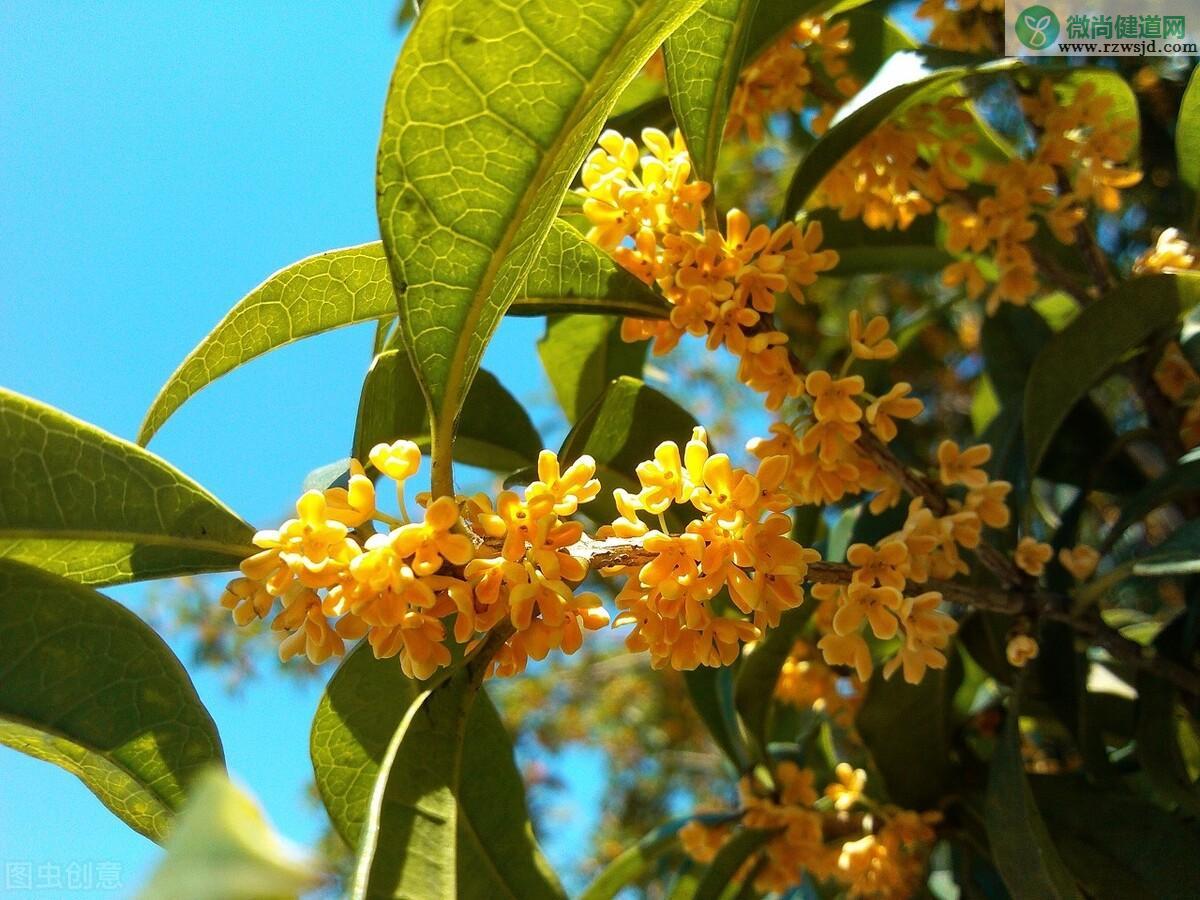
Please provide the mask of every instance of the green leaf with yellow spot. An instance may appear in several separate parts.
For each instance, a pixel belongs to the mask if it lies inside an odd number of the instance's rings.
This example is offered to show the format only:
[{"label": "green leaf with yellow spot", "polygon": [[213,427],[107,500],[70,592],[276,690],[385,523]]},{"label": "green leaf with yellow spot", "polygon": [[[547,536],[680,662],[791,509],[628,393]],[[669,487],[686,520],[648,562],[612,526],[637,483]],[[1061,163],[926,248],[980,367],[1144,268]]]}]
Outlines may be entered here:
[{"label": "green leaf with yellow spot", "polygon": [[17,559],[82,583],[96,585],[234,569],[252,552],[252,529],[206,490],[160,458],[139,447],[37,401],[0,388],[0,557]]},{"label": "green leaf with yellow spot", "polygon": [[[246,363],[273,350],[302,339],[358,323],[389,320],[396,315],[396,300],[382,244],[377,242],[317,254],[282,269],[245,296],[187,356],[154,399],[139,432],[138,442],[144,445],[188,399],[213,381]],[[665,317],[667,302],[619,266],[567,222],[556,222],[509,312],[514,315],[540,315],[559,312],[615,313],[655,318]]]},{"label": "green leaf with yellow spot", "polygon": [[89,588],[11,560],[0,560],[0,743],[56,765],[74,774],[115,814],[142,835],[161,841],[175,812],[183,805],[190,781],[206,767],[223,760],[217,731],[180,662],[157,634],[128,609]]},{"label": "green leaf with yellow spot", "polygon": [[438,494],[451,493],[450,446],[458,416],[491,334],[519,292],[560,206],[565,190],[593,144],[620,93],[663,40],[700,5],[700,0],[589,0],[568,4],[539,0],[514,5],[486,0],[432,0],[425,4],[400,54],[387,100],[377,168],[378,210],[382,236],[396,283],[401,287],[400,326],[427,395],[433,429],[433,489]]},{"label": "green leaf with yellow spot", "polygon": [[713,179],[729,106],[745,57],[759,0],[705,0],[704,4],[669,37],[664,46],[668,90],[672,108],[687,145],[697,178],[710,183]]}]

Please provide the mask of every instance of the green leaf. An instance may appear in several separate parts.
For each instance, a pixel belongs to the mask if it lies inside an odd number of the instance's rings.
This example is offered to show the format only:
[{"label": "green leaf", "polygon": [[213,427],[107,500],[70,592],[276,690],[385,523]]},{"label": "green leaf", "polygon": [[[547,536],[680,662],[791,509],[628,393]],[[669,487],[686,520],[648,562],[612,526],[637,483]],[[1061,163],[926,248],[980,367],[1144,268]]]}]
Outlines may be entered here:
[{"label": "green leaf", "polygon": [[761,849],[773,836],[773,832],[759,829],[739,829],[720,850],[705,870],[694,890],[672,894],[672,900],[720,900],[733,879],[747,860]]},{"label": "green leaf", "polygon": [[1130,526],[1139,521],[1155,509],[1178,498],[1200,493],[1200,449],[1195,449],[1179,459],[1175,465],[1169,468],[1122,504],[1120,517],[1107,534],[1101,549],[1106,554]]},{"label": "green leaf", "polygon": [[553,222],[515,303],[508,310],[510,315],[533,316],[561,313],[616,314],[647,318],[666,318],[670,305],[657,293],[616,263],[610,255],[590,242],[572,225],[559,219]]},{"label": "green leaf", "polygon": [[669,37],[664,46],[668,93],[672,108],[689,150],[698,180],[711,182],[714,176],[729,106],[746,54],[752,25],[760,0],[705,0],[702,6]]},{"label": "green leaf", "polygon": [[839,118],[809,151],[795,171],[786,196],[782,218],[791,219],[800,211],[828,173],[860,142],[887,119],[913,104],[968,77],[993,77],[1010,72],[1023,64],[1014,59],[1005,59],[974,66],[957,66],[930,71],[921,54],[909,51],[893,55],[885,66],[839,114]]},{"label": "green leaf", "polygon": [[[290,343],[347,326],[377,320],[376,352],[384,347],[378,336],[396,315],[396,299],[382,243],[376,242],[317,254],[282,269],[241,299],[176,369],[153,402],[139,431],[138,442],[145,445],[173,413],[202,388],[247,362]],[[509,313],[515,315],[535,316],[567,311],[614,313],[661,319],[668,309],[666,302],[588,241],[568,223],[555,222]]]},{"label": "green leaf", "polygon": [[[317,787],[336,830],[352,846],[359,846],[365,829],[375,850],[365,896],[394,896],[398,885],[407,885],[412,897],[456,896],[471,897],[561,897],[561,891],[535,843],[524,804],[523,786],[504,727],[486,694],[469,691],[463,670],[443,682],[420,683],[405,677],[395,659],[376,660],[368,646],[359,646],[347,657],[327,686],[314,718],[310,746]],[[410,801],[442,818],[416,818]],[[465,720],[451,723],[455,708],[464,709]],[[372,792],[387,791],[372,809]],[[397,834],[404,831],[404,822],[412,825],[411,835]]]},{"label": "green leaf", "polygon": [[449,452],[456,421],[491,334],[517,294],[559,210],[565,190],[590,149],[620,93],[664,39],[699,6],[700,0],[645,0],[641,3],[524,4],[512,9],[487,0],[429,0],[406,39],[389,89],[378,159],[377,192],[381,232],[401,300],[401,330],[428,398],[433,432],[433,493],[452,494]]},{"label": "green leaf", "polygon": [[137,580],[234,569],[252,552],[252,529],[204,489],[164,461],[145,450],[35,400],[0,389],[0,556],[20,560],[85,584],[102,585]]},{"label": "green leaf", "polygon": [[678,832],[692,821],[699,821],[714,825],[729,821],[730,817],[721,813],[706,816],[686,817],[665,824],[651,831],[636,843],[628,847],[607,865],[594,880],[579,896],[578,900],[612,900],[626,887],[637,882],[645,876],[654,862],[678,846]]},{"label": "green leaf", "polygon": [[395,300],[381,245],[377,242],[317,254],[279,270],[240,300],[199,345],[192,350],[164,385],[147,412],[136,440],[145,446],[171,414],[201,388],[253,358],[300,339],[351,324],[394,316]]},{"label": "green leaf", "polygon": [[165,846],[168,852],[138,896],[144,900],[172,897],[194,900],[261,900],[266,897],[296,897],[319,886],[322,879],[317,867],[273,829],[256,800],[218,771],[209,771],[197,780],[192,796],[172,829]]},{"label": "green leaf", "polygon": [[963,679],[962,661],[956,652],[950,652],[947,668],[928,671],[918,685],[907,684],[898,673],[888,680],[877,670],[869,683],[866,697],[856,717],[857,727],[884,781],[889,798],[896,803],[910,809],[934,808],[953,778],[950,750],[953,740],[953,698]]},{"label": "green leaf", "polygon": [[1189,220],[1193,230],[1200,217],[1200,83],[1198,70],[1193,69],[1181,102],[1176,129],[1175,141],[1180,181],[1186,186],[1192,205],[1192,212]]},{"label": "green leaf", "polygon": [[836,211],[829,209],[817,209],[808,216],[810,221],[820,221],[824,234],[822,249],[836,250],[840,259],[831,274],[841,276],[898,271],[936,271],[954,261],[952,256],[936,246],[936,218],[929,216],[917,218],[908,229],[898,232],[870,228],[859,220],[842,220]]},{"label": "green leaf", "polygon": [[738,726],[733,696],[734,688],[734,676],[732,667],[700,667],[683,673],[690,700],[695,710],[708,729],[715,742],[739,773],[747,771],[749,767],[747,750]]},{"label": "green leaf", "polygon": [[[454,458],[469,465],[505,472],[535,463],[543,444],[525,409],[488,371],[482,370],[470,389],[464,409],[462,424],[453,444]],[[365,462],[371,448],[381,442],[392,442],[401,438],[412,440],[426,452],[431,444],[427,412],[417,379],[405,350],[388,350],[376,357],[363,383],[352,451],[354,457]]]},{"label": "green leaf", "polygon": [[1180,722],[1176,710],[1176,691],[1167,681],[1140,670],[1137,676],[1136,737],[1137,758],[1156,795],[1173,808],[1178,807],[1190,816],[1200,816],[1200,789],[1189,774],[1180,748],[1179,735]]},{"label": "green leaf", "polygon": [[1140,345],[1157,330],[1173,324],[1185,304],[1183,298],[1200,288],[1200,278],[1174,275],[1157,275],[1129,280],[1083,310],[1079,316],[1046,343],[1030,370],[1025,390],[1024,431],[1029,472],[1037,472],[1044,456],[1060,426],[1071,410],[1126,354]]},{"label": "green leaf", "polygon": [[1014,898],[1081,898],[1073,879],[1054,846],[1026,776],[1020,748],[1020,727],[1016,695],[1011,699],[1005,728],[991,759],[985,809],[985,822],[993,860]]},{"label": "green leaf", "polygon": [[1195,848],[1200,840],[1200,832],[1194,823],[1169,814],[1142,798],[1115,786],[1096,787],[1077,776],[1033,776],[1029,780],[1057,850],[1088,896],[1103,900],[1186,900],[1200,895],[1200,869],[1195,864]]},{"label": "green leaf", "polygon": [[576,314],[548,318],[545,335],[538,341],[538,352],[545,371],[569,423],[574,423],[600,396],[611,381],[620,376],[641,376],[648,344],[644,341],[633,343],[623,341],[620,334],[621,321],[615,318]]},{"label": "green leaf", "polygon": [[611,521],[617,514],[612,498],[612,491],[620,487],[636,494],[641,488],[635,471],[638,463],[653,457],[654,451],[661,442],[671,440],[683,447],[697,423],[693,417],[669,398],[634,378],[623,376],[613,381],[598,400],[580,419],[565,438],[559,456],[565,463],[587,453],[597,461],[597,477],[602,483],[603,490],[584,510],[596,521]]},{"label": "green leaf", "polygon": [[0,743],[55,764],[77,776],[111,811],[138,832],[157,841],[164,837],[173,813],[182,807],[190,782],[203,768],[223,760],[218,733],[179,660],[153,630],[123,606],[85,587],[13,561],[0,560]]},{"label": "green leaf", "polygon": [[775,690],[783,664],[788,657],[796,639],[803,629],[813,611],[813,604],[808,602],[804,606],[785,612],[778,623],[743,659],[736,678],[734,693],[734,703],[756,762],[769,763],[767,748],[770,739]]}]

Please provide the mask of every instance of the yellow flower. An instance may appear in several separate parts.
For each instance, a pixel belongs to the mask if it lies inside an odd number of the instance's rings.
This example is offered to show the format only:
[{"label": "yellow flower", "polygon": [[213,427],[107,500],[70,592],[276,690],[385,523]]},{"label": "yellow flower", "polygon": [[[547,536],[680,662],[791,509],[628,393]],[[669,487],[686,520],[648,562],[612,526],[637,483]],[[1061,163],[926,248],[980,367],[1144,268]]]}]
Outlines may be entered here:
[{"label": "yellow flower", "polygon": [[460,522],[457,504],[450,497],[441,497],[426,508],[423,523],[407,524],[395,530],[390,538],[395,553],[402,557],[412,557],[412,569],[419,576],[432,575],[438,572],[444,561],[459,566],[465,565],[474,557],[474,546],[466,535],[453,533],[452,529]]},{"label": "yellow flower", "polygon": [[1038,656],[1039,650],[1037,642],[1031,637],[1027,635],[1016,635],[1010,639],[1006,647],[1006,656],[1011,665],[1018,668],[1022,668],[1031,660]]},{"label": "yellow flower", "polygon": [[640,462],[635,469],[643,489],[639,495],[640,507],[655,515],[665,512],[672,504],[685,502],[690,497],[690,486],[685,479],[680,451],[676,443],[669,441],[658,444],[653,460]]},{"label": "yellow flower", "polygon": [[849,314],[849,341],[852,354],[857,358],[865,360],[880,360],[889,359],[897,355],[899,351],[895,342],[887,337],[890,325],[884,316],[874,316],[864,328],[861,314],[856,309]]},{"label": "yellow flower", "polygon": [[401,483],[414,474],[419,468],[421,460],[420,448],[414,443],[406,440],[398,440],[391,444],[381,443],[372,448],[369,453],[369,458],[373,466],[383,474]]},{"label": "yellow flower", "polygon": [[994,481],[968,491],[965,500],[964,508],[977,514],[982,523],[992,528],[1003,528],[1009,523],[1011,515],[1005,500],[1012,487],[1008,481]]},{"label": "yellow flower", "polygon": [[894,420],[899,419],[912,419],[923,411],[924,405],[919,399],[907,396],[911,390],[911,385],[906,382],[899,382],[869,405],[866,410],[866,419],[872,430],[880,439],[886,443],[894,439],[899,432]]},{"label": "yellow flower", "polygon": [[1039,542],[1030,537],[1021,537],[1015,552],[1015,560],[1019,568],[1033,576],[1039,576],[1043,573],[1046,563],[1050,560],[1053,551],[1050,545]]},{"label": "yellow flower", "polygon": [[376,512],[374,483],[365,474],[363,466],[356,460],[351,460],[348,484],[346,488],[336,487],[325,489],[324,494],[327,506],[326,515],[331,519],[341,522],[351,528],[356,528],[371,520]]},{"label": "yellow flower", "polygon": [[865,384],[862,376],[850,376],[835,380],[824,370],[810,372],[804,383],[805,389],[814,399],[814,414],[818,420],[851,423],[859,422],[863,415],[863,409],[854,398],[864,390]]},{"label": "yellow flower", "polygon": [[1058,557],[1061,564],[1076,580],[1081,581],[1087,580],[1094,572],[1100,560],[1100,555],[1098,551],[1086,545],[1078,545],[1073,548],[1061,548]]},{"label": "yellow flower", "polygon": [[860,681],[865,682],[870,679],[873,667],[869,649],[860,632],[854,631],[846,634],[830,633],[823,636],[818,643],[818,647],[822,652],[825,660],[830,666],[846,665],[854,668]]},{"label": "yellow flower", "polygon": [[902,598],[900,591],[890,587],[869,587],[860,583],[851,583],[846,590],[842,604],[834,615],[833,628],[837,634],[844,636],[858,630],[864,618],[878,638],[886,640],[894,636],[898,628],[898,622],[894,613],[899,609]]},{"label": "yellow flower", "polygon": [[576,512],[580,504],[589,502],[597,496],[601,488],[600,482],[595,477],[596,464],[594,459],[587,455],[580,456],[565,472],[561,471],[557,454],[550,450],[541,450],[538,460],[539,480],[532,483],[526,488],[526,496],[532,498],[542,495],[550,496],[554,502],[552,509],[556,516],[569,516]]},{"label": "yellow flower", "polygon": [[986,472],[980,467],[991,458],[991,447],[985,444],[977,445],[961,451],[956,443],[950,440],[942,440],[937,452],[940,470],[940,480],[945,485],[963,484],[969,488],[975,489],[984,487],[988,480]]},{"label": "yellow flower", "polygon": [[867,779],[866,772],[862,769],[856,769],[846,762],[840,762],[835,768],[836,781],[830,783],[825,789],[825,796],[833,800],[835,808],[839,810],[848,810],[861,800]]},{"label": "yellow flower", "polygon": [[854,582],[863,584],[869,587],[877,585],[902,590],[906,580],[903,572],[908,560],[908,549],[906,544],[898,539],[890,539],[881,542],[877,551],[866,544],[858,543],[851,545],[846,552],[847,561],[857,568],[852,577]]}]

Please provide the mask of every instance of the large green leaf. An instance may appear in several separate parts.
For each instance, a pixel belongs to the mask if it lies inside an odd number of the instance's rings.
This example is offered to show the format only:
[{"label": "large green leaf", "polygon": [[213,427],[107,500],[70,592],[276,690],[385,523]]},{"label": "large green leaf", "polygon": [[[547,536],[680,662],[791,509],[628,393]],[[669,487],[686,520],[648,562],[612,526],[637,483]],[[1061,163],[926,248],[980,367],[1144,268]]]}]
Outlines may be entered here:
[{"label": "large green leaf", "polygon": [[[281,269],[244,297],[188,355],[156,396],[139,431],[138,442],[144,445],[183,403],[214,380],[251,360],[294,341],[362,322],[390,320],[396,313],[396,301],[382,243],[376,242],[317,254]],[[615,313],[662,318],[667,304],[564,221],[555,223],[510,312],[515,315],[537,315],[566,311]]]},{"label": "large green leaf", "polygon": [[436,494],[452,493],[449,451],[456,421],[491,334],[517,294],[561,204],[565,190],[598,135],[617,97],[663,40],[699,6],[700,0],[644,0],[640,3],[594,0],[566,5],[539,1],[510,8],[487,0],[429,0],[402,48],[388,96],[378,159],[377,192],[381,232],[401,299],[401,328],[429,402],[433,434],[433,489]]},{"label": "large green leaf", "polygon": [[1025,390],[1024,429],[1028,470],[1036,473],[1057,431],[1071,410],[1125,355],[1139,346],[1157,330],[1172,324],[1200,285],[1200,280],[1189,276],[1160,275],[1131,279],[1081,311],[1079,316],[1046,343],[1031,367]]},{"label": "large green leaf", "polygon": [[1081,896],[1070,873],[1057,852],[1039,810],[1025,772],[1020,748],[1020,727],[1016,695],[1011,700],[1005,727],[991,759],[985,809],[986,828],[994,862],[1014,898],[1077,898]]},{"label": "large green leaf", "polygon": [[[453,448],[455,459],[474,466],[504,472],[535,464],[542,445],[541,439],[523,407],[490,372],[482,370],[470,389],[464,408],[462,425],[455,437]],[[427,451],[430,443],[428,415],[420,388],[406,352],[402,350],[388,350],[376,357],[363,383],[352,451],[355,458],[365,461],[371,448],[379,442],[392,442],[400,438],[410,439]]]},{"label": "large green leaf", "polygon": [[559,456],[564,461],[573,460],[584,454],[592,455],[597,465],[597,475],[604,489],[584,510],[597,521],[610,521],[617,515],[611,492],[620,487],[636,494],[641,488],[635,471],[638,463],[653,457],[655,448],[663,441],[673,440],[682,448],[697,424],[694,418],[675,402],[637,379],[623,376],[613,381],[598,400],[579,420],[564,440]]},{"label": "large green leaf", "polygon": [[790,653],[796,638],[800,634],[812,613],[815,605],[811,602],[783,614],[778,625],[767,634],[742,661],[737,675],[734,692],[734,703],[757,762],[768,763],[767,746],[770,740],[775,691],[783,665]]},{"label": "large green leaf", "polygon": [[524,803],[523,786],[505,729],[487,695],[475,690],[463,669],[441,682],[419,683],[404,677],[396,660],[376,660],[368,646],[353,650],[329,682],[312,724],[311,749],[317,786],[336,830],[352,846],[360,846],[365,831],[372,853],[362,855],[368,867],[360,877],[358,896],[456,897],[559,897],[563,894],[536,845]]},{"label": "large green leaf", "polygon": [[616,318],[575,314],[548,318],[545,335],[538,341],[538,354],[556,395],[569,423],[574,423],[600,396],[611,381],[620,376],[641,376],[647,349],[647,342],[628,343],[622,340],[620,333],[620,320]]},{"label": "large green leaf", "polygon": [[42,403],[0,388],[0,556],[21,560],[85,584],[102,585],[145,579],[234,569],[251,552],[252,529],[204,489],[164,461],[145,450]]},{"label": "large green leaf", "polygon": [[887,119],[911,105],[969,77],[993,77],[1010,72],[1021,64],[1017,59],[1005,59],[973,66],[954,66],[931,71],[923,57],[914,51],[894,55],[878,74],[853,100],[829,129],[808,152],[795,171],[786,196],[783,214],[784,219],[793,218],[804,206],[825,177],[856,145]]},{"label": "large green leaf", "polygon": [[1123,503],[1120,515],[1107,534],[1102,546],[1102,552],[1107,552],[1132,524],[1142,519],[1155,509],[1176,499],[1200,493],[1200,448],[1186,454],[1170,467]]},{"label": "large green leaf", "polygon": [[[1097,786],[1078,776],[1035,776],[1028,779],[1059,854],[1088,896],[1102,900],[1190,900],[1200,895],[1200,870],[1195,861],[1195,849],[1200,842],[1200,832],[1195,823],[1169,814],[1148,801],[1116,785]],[[1034,869],[1038,861],[1035,857],[1027,861],[1027,868]],[[1054,896],[1047,892],[1027,896]]]},{"label": "large green leaf", "polygon": [[190,782],[200,770],[223,759],[215,727],[180,662],[153,630],[123,606],[88,588],[13,561],[0,560],[0,743],[60,766],[78,777],[115,814],[135,830],[155,840],[162,840],[174,812],[182,806]]},{"label": "large green leaf", "polygon": [[138,896],[142,900],[160,900],[164,898],[187,898],[191,900],[262,900],[266,898],[296,897],[319,887],[323,879],[313,860],[301,854],[275,831],[254,799],[220,772],[211,770],[198,780],[192,796],[173,827],[166,843],[166,854]]},{"label": "large green leaf", "polygon": [[672,108],[689,150],[698,179],[711,182],[714,175],[729,105],[745,58],[753,20],[760,0],[705,0],[702,6],[669,37],[664,46],[667,85]]},{"label": "large green leaf", "polygon": [[732,667],[712,667],[702,666],[684,673],[684,679],[693,708],[708,729],[715,742],[739,774],[750,769],[749,756],[738,725],[734,699],[734,672]]},{"label": "large green leaf", "polygon": [[871,229],[859,220],[843,220],[833,209],[817,209],[808,216],[810,221],[820,221],[824,234],[822,248],[838,252],[838,263],[830,274],[841,276],[894,271],[932,271],[940,269],[952,262],[954,258],[936,245],[936,218],[929,216],[918,218],[903,232]]},{"label": "large green leaf", "polygon": [[1189,193],[1192,204],[1192,211],[1189,220],[1193,227],[1200,217],[1200,70],[1193,69],[1181,102],[1176,128],[1175,137],[1179,176]]},{"label": "large green leaf", "polygon": [[937,805],[952,776],[952,765],[949,755],[953,740],[953,698],[963,678],[963,664],[957,653],[951,652],[947,668],[927,671],[920,684],[910,685],[897,675],[888,681],[878,670],[869,684],[866,698],[856,717],[857,727],[883,779],[890,799],[907,808],[926,809]]}]

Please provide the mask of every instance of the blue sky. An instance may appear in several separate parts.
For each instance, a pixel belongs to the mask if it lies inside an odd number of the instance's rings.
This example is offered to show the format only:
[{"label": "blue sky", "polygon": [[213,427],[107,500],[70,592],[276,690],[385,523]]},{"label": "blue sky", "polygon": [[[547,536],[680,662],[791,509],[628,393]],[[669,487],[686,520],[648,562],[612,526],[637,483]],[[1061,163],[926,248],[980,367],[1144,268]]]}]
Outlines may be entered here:
[{"label": "blue sky", "polygon": [[[394,3],[42,3],[0,3],[0,382],[131,439],[154,394],[176,365],[234,301],[274,270],[308,254],[375,238],[373,168],[383,97],[402,36],[393,27]],[[191,400],[150,445],[257,525],[267,527],[282,516],[308,470],[346,454],[362,374],[369,360],[369,332],[354,328],[291,346],[235,372]],[[59,866],[117,862],[126,894],[144,877],[159,851],[108,813],[71,775],[0,747],[0,894],[7,863]],[[306,733],[320,690],[268,675],[231,699],[215,674],[192,671],[199,690],[221,729],[231,770],[257,794],[282,832],[302,843],[316,838],[322,818],[302,793],[310,774]],[[544,396],[543,375],[528,364],[541,321],[509,320],[489,350],[488,365],[520,396]],[[550,854],[566,860],[587,824],[581,815]],[[579,809],[595,806],[594,778],[586,777],[574,797]],[[145,588],[134,586],[108,592],[137,610]],[[60,890],[12,896],[59,896]]]}]

